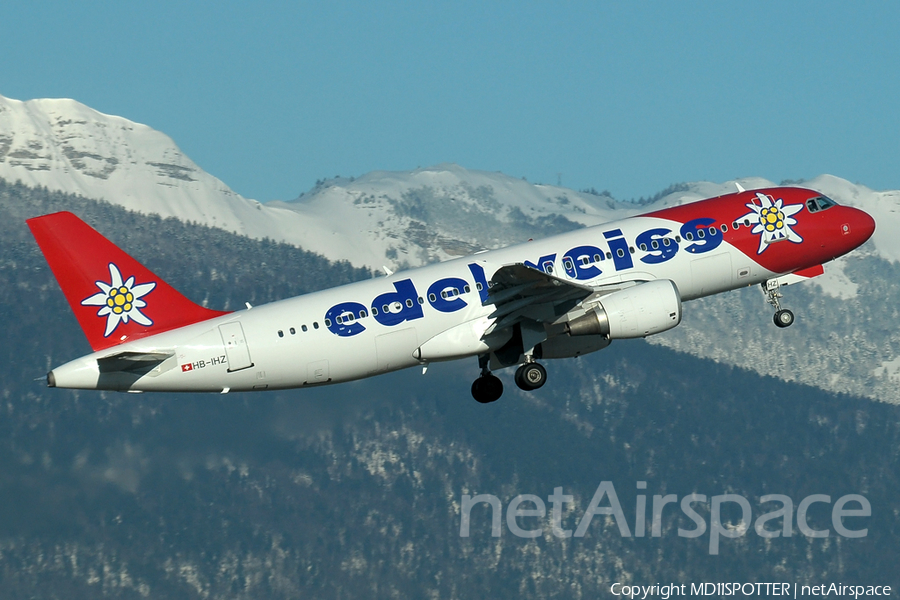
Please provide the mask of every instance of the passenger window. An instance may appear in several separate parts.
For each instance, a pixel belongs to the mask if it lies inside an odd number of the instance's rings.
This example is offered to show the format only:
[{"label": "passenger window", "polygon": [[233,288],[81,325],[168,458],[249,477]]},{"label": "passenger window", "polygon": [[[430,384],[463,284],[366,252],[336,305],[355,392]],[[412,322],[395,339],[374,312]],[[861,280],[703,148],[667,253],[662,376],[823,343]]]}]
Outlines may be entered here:
[{"label": "passenger window", "polygon": [[368,316],[366,311],[364,310],[362,310],[359,312],[359,316],[360,318],[364,318]]},{"label": "passenger window", "polygon": [[289,330],[291,335],[295,335],[296,333],[296,331],[294,327],[291,327]]},{"label": "passenger window", "polygon": [[420,305],[423,304],[424,304],[424,299],[422,297],[418,297],[417,300]]},{"label": "passenger window", "polygon": [[692,233],[691,232],[687,232],[685,235],[685,239],[689,240],[687,241],[692,241],[694,237]]},{"label": "passenger window", "polygon": [[603,260],[603,256],[600,254],[595,254],[593,258],[594,258],[594,262],[599,262]]},{"label": "passenger window", "polygon": [[324,321],[324,323],[326,327],[330,327],[331,325],[331,321],[329,318],[325,318]]},{"label": "passenger window", "polygon": [[659,248],[659,243],[657,240],[653,240],[651,243],[651,247],[655,250]]},{"label": "passenger window", "polygon": [[611,252],[607,251],[606,254],[606,258],[608,259],[612,259],[612,255]]},{"label": "passenger window", "polygon": [[466,285],[464,288],[465,293],[469,293],[471,290],[469,285]]},{"label": "passenger window", "polygon": [[434,293],[430,293],[432,294],[429,294],[429,301],[433,303],[434,302],[436,301],[436,296]]},{"label": "passenger window", "polygon": [[313,328],[315,329],[319,329],[319,326],[317,322],[313,322]]},{"label": "passenger window", "polygon": [[728,227],[727,224],[722,224],[721,227],[721,231],[724,233],[728,231]]},{"label": "passenger window", "polygon": [[705,233],[703,229],[699,229],[697,232],[698,237],[701,239],[705,238]]},{"label": "passenger window", "polygon": [[646,252],[647,250],[647,246],[645,243],[641,243],[639,247],[640,247],[641,250]]},{"label": "passenger window", "polygon": [[372,307],[372,312],[373,316],[377,316],[379,314],[378,311],[377,307]]},{"label": "passenger window", "polygon": [[303,324],[301,327],[301,329],[303,332],[307,332],[308,330],[308,329],[307,325]]},{"label": "passenger window", "polygon": [[671,242],[670,242],[669,238],[663,238],[663,243],[665,246],[669,246]]},{"label": "passenger window", "polygon": [[478,291],[482,291],[483,290],[483,286],[482,283],[478,282],[476,284],[476,288]]},{"label": "passenger window", "polygon": [[278,330],[278,337],[283,338],[284,336],[284,332],[282,330]]},{"label": "passenger window", "polygon": [[406,305],[408,308],[412,308],[413,306],[413,302],[411,299],[407,299],[406,301]]}]

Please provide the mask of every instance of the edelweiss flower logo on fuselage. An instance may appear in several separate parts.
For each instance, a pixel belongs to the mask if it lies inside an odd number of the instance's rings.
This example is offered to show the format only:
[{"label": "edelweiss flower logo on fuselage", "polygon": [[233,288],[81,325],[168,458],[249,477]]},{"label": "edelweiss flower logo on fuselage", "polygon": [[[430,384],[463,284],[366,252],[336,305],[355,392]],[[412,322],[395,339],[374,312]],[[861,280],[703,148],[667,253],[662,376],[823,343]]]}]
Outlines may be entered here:
[{"label": "edelweiss flower logo on fuselage", "polygon": [[756,195],[762,204],[749,203],[745,205],[752,211],[741,217],[737,221],[748,220],[755,225],[750,233],[761,234],[759,248],[757,253],[761,254],[773,241],[788,240],[795,243],[801,243],[804,239],[790,228],[798,222],[792,217],[803,209],[803,204],[797,204],[784,206],[782,198],[775,200],[757,191]]},{"label": "edelweiss flower logo on fuselage", "polygon": [[135,280],[133,276],[123,282],[121,274],[117,266],[109,262],[110,284],[100,281],[94,282],[101,291],[83,300],[81,304],[85,306],[100,306],[97,316],[107,318],[104,337],[108,337],[121,322],[127,323],[130,319],[142,325],[148,326],[153,324],[152,320],[139,311],[148,305],[141,298],[157,287],[155,282],[135,285]]}]

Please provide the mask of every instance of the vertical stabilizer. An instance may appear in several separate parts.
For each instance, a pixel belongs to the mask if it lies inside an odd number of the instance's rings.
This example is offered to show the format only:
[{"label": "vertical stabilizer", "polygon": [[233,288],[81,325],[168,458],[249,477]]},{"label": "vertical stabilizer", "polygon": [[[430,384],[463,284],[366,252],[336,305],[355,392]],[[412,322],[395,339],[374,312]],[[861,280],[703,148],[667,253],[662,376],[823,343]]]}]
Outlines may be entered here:
[{"label": "vertical stabilizer", "polygon": [[60,212],[27,220],[28,224],[92,348],[97,351],[128,341],[152,335],[222,315],[227,313],[204,308],[188,299],[148,269],[70,212]]}]

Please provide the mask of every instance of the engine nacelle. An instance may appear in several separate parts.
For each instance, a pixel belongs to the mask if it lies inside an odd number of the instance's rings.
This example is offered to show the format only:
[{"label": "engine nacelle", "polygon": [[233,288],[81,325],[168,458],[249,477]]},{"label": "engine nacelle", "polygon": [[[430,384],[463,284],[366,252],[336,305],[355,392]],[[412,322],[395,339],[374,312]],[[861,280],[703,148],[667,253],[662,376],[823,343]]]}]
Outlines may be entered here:
[{"label": "engine nacelle", "polygon": [[571,336],[601,335],[611,339],[623,339],[644,337],[671,329],[680,323],[682,316],[682,304],[679,292],[675,284],[671,280],[662,279],[640,284],[605,296],[585,314],[569,321],[567,325],[567,331]]}]

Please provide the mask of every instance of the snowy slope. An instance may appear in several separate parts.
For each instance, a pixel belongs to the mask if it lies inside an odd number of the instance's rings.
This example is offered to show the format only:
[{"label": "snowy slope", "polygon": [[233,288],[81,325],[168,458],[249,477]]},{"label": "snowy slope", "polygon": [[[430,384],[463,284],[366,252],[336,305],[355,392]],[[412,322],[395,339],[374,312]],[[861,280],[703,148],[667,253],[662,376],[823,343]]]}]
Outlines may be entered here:
[{"label": "snowy slope", "polygon": [[[46,99],[23,102],[0,97],[0,177],[111,202],[133,210],[202,223],[257,238],[268,237],[358,265],[399,267],[415,266],[636,214],[644,211],[732,192],[735,183],[696,182],[645,207],[555,186],[535,184],[499,173],[470,170],[450,163],[401,172],[376,171],[357,178],[326,180],[296,200],[263,204],[236,194],[224,183],[196,166],[167,135],[120,117],[102,114],[71,99]],[[804,184],[847,204],[862,208],[874,215],[879,225],[869,251],[896,263],[900,257],[900,191],[879,192],[825,174]],[[854,291],[836,270],[828,292],[844,297]],[[769,186],[773,183],[756,177],[739,180],[746,189]]]},{"label": "snowy slope", "polygon": [[69,99],[46,99],[23,102],[0,96],[0,178],[111,202],[133,210],[202,223],[257,238],[269,237],[359,265],[413,266],[608,219],[621,211],[612,200],[552,186],[537,186],[501,174],[471,171],[452,165],[395,173],[377,172],[353,180],[331,180],[295,201],[263,204],[241,197],[185,156],[169,136],[121,117],[106,115]]},{"label": "snowy slope", "polygon": [[317,230],[332,230],[333,241],[317,240],[329,245],[327,255],[344,257],[358,264],[414,266],[467,254],[487,248],[494,248],[588,225],[592,225],[635,213],[635,205],[616,202],[609,198],[547,185],[536,185],[499,173],[469,170],[454,164],[441,164],[404,172],[372,172],[355,179],[338,178],[326,181],[294,201],[271,203],[267,205],[287,208],[304,216],[309,239],[313,239]]},{"label": "snowy slope", "polygon": [[0,177],[12,182],[19,180],[26,184],[77,194],[123,206],[132,210],[201,223],[258,238],[267,236],[301,245],[302,240],[292,235],[291,223],[302,220],[296,213],[263,206],[257,202],[243,198],[218,179],[205,172],[186,156],[168,136],[151,128],[120,117],[103,114],[75,101],[66,99],[45,99],[22,102],[0,96]]}]

